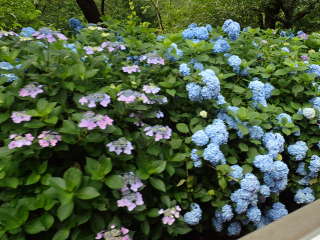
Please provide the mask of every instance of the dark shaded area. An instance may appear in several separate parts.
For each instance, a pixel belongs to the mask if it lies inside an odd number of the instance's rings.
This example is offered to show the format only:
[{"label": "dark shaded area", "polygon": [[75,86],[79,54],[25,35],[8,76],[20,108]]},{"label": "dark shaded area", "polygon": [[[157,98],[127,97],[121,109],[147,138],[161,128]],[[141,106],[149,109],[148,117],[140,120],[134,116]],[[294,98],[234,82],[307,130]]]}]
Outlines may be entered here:
[{"label": "dark shaded area", "polygon": [[100,16],[101,18],[98,8],[93,0],[76,0],[77,3],[84,15],[86,19],[89,23],[97,23],[101,21]]}]

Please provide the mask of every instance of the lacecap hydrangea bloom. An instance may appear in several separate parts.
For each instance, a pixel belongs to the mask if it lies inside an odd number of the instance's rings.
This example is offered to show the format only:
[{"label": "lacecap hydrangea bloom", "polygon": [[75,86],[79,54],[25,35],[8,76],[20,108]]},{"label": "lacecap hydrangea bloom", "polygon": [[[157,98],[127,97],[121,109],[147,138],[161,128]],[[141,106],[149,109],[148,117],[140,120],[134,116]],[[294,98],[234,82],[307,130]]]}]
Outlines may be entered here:
[{"label": "lacecap hydrangea bloom", "polygon": [[188,212],[184,214],[184,222],[188,224],[189,225],[197,225],[200,221],[202,217],[202,211],[198,203],[192,203],[190,207],[191,207],[191,211]]},{"label": "lacecap hydrangea bloom", "polygon": [[32,98],[36,98],[37,95],[44,92],[43,90],[43,86],[36,82],[33,82],[23,87],[19,92],[19,96],[24,97],[30,96]]},{"label": "lacecap hydrangea bloom", "polygon": [[137,72],[140,72],[141,71],[138,65],[134,65],[130,66],[126,66],[122,67],[122,71],[127,73],[129,74]]},{"label": "lacecap hydrangea bloom", "polygon": [[115,141],[113,141],[109,143],[106,145],[108,148],[110,152],[114,152],[118,155],[120,155],[122,153],[129,155],[132,154],[132,150],[134,149],[131,142],[126,139],[122,137]]},{"label": "lacecap hydrangea bloom", "polygon": [[118,229],[115,225],[111,225],[109,229],[107,230],[100,231],[96,236],[95,239],[112,240],[131,240],[131,238],[129,235],[130,230],[124,227],[118,227]]},{"label": "lacecap hydrangea bloom", "polygon": [[225,21],[222,27],[222,30],[226,33],[227,33],[229,37],[231,40],[235,40],[239,37],[241,30],[240,24],[239,23],[234,21],[230,19],[229,19]]},{"label": "lacecap hydrangea bloom", "polygon": [[314,193],[312,189],[308,187],[307,187],[303,189],[299,189],[296,193],[294,197],[294,201],[299,204],[307,204],[312,202],[316,200],[315,199]]},{"label": "lacecap hydrangea bloom", "polygon": [[162,139],[169,139],[171,138],[172,130],[168,126],[156,125],[154,126],[149,126],[144,128],[145,135],[149,136],[154,137],[155,141],[160,141]]},{"label": "lacecap hydrangea bloom", "polygon": [[162,220],[163,224],[167,225],[171,225],[180,217],[180,213],[181,209],[180,206],[177,205],[177,206],[171,208],[165,209],[167,210],[161,209],[159,210],[159,214],[163,214]]},{"label": "lacecap hydrangea bloom", "polygon": [[57,143],[62,140],[61,135],[60,136],[57,132],[51,131],[42,131],[40,135],[36,138],[40,139],[38,141],[40,146],[44,148],[44,147],[48,147],[52,146],[52,147],[56,146]]},{"label": "lacecap hydrangea bloom", "polygon": [[12,121],[15,123],[20,123],[26,121],[30,121],[32,117],[33,116],[28,115],[25,111],[14,111],[16,112],[12,112],[11,117]]},{"label": "lacecap hydrangea bloom", "polygon": [[25,146],[29,146],[31,145],[34,138],[31,133],[26,133],[28,134],[21,135],[15,134],[11,134],[9,137],[11,141],[8,146],[9,149],[19,148]]},{"label": "lacecap hydrangea bloom", "polygon": [[81,105],[85,105],[90,108],[95,108],[97,105],[97,103],[106,108],[111,101],[110,96],[106,94],[102,93],[94,93],[80,98],[79,101],[79,102]]},{"label": "lacecap hydrangea bloom", "polygon": [[154,85],[144,85],[143,87],[143,91],[148,94],[157,94],[161,89],[158,87]]},{"label": "lacecap hydrangea bloom", "polygon": [[113,119],[112,119],[107,115],[95,114],[95,113],[91,111],[87,111],[89,112],[84,113],[82,118],[78,126],[81,128],[87,128],[88,130],[92,130],[98,127],[101,129],[106,129],[107,126],[111,126],[113,123]]},{"label": "lacecap hydrangea bloom", "polygon": [[288,152],[296,161],[300,161],[304,159],[306,156],[308,149],[308,148],[307,144],[303,141],[297,141],[296,143],[288,146]]},{"label": "lacecap hydrangea bloom", "polygon": [[58,40],[68,40],[68,38],[63,34],[57,31],[54,31],[48,28],[42,28],[32,34],[32,36],[38,39],[43,39],[50,43],[54,42]]}]

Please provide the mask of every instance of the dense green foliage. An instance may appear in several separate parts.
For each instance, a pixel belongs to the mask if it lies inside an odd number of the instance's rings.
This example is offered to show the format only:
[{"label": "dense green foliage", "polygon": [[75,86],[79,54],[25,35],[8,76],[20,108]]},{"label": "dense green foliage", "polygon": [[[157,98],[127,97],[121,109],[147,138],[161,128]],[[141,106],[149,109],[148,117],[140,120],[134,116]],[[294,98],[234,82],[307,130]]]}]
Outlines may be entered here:
[{"label": "dense green foliage", "polygon": [[[286,140],[285,151],[279,153],[276,160],[285,162],[290,169],[288,186],[284,192],[275,193],[259,206],[263,212],[268,210],[274,202],[283,201],[290,211],[298,207],[293,201],[293,194],[302,187],[297,182],[302,178],[294,172],[299,164],[287,153],[287,146],[299,140],[305,141],[309,149],[305,161],[308,167],[311,155],[319,155],[319,128],[316,117],[308,119],[297,113],[300,108],[312,107],[310,99],[319,95],[316,76],[305,72],[309,64],[300,59],[301,55],[308,55],[311,63],[320,63],[319,35],[313,34],[308,41],[298,38],[280,37],[278,31],[253,29],[241,33],[237,41],[228,41],[231,46],[230,53],[238,55],[242,59],[241,69],[249,68],[250,75],[237,75],[229,65],[223,53],[212,53],[213,43],[209,41],[195,42],[183,39],[181,33],[169,35],[162,41],[157,41],[153,30],[130,22],[123,25],[107,21],[108,30],[94,27],[85,28],[73,39],[52,41],[16,36],[1,37],[0,42],[0,59],[14,65],[23,64],[11,70],[2,67],[1,74],[12,72],[19,78],[11,82],[2,74],[0,92],[0,187],[0,237],[5,240],[44,239],[62,240],[67,239],[81,240],[94,238],[95,234],[113,224],[127,227],[134,235],[134,239],[175,239],[177,235],[185,234],[191,231],[214,231],[211,222],[215,210],[226,204],[233,205],[229,195],[239,188],[239,181],[229,176],[231,165],[239,164],[246,173],[253,172],[263,183],[263,174],[252,165],[256,155],[266,153],[266,149],[260,140],[254,140],[249,137],[249,126],[258,125],[266,132],[273,130],[282,134]],[[243,137],[239,137],[237,131],[229,129],[228,144],[220,146],[228,162],[214,166],[203,160],[203,168],[195,168],[189,154],[195,146],[191,139],[192,134],[204,128],[216,118],[218,112],[232,105],[240,108],[237,112],[227,114],[240,121],[238,127]],[[205,69],[212,69],[220,81],[222,93],[228,103],[219,106],[215,100],[196,102],[189,101],[185,85],[190,82],[201,82],[198,70],[192,69],[190,76],[182,77],[179,71],[179,64],[188,63],[193,59],[203,64]],[[116,205],[121,196],[119,189],[123,187],[123,174],[129,171],[133,172],[142,180],[144,187],[140,190],[145,203],[131,211]],[[204,213],[200,224],[191,228],[180,217],[172,226],[162,225],[159,210],[181,205],[183,214],[189,211],[192,202],[199,203]],[[146,94],[151,101],[166,96],[169,104],[148,104],[140,97],[133,103],[127,104],[118,100],[122,90],[130,90],[141,92],[145,84],[155,84],[161,88],[160,95]],[[247,86],[254,76],[275,86],[267,107],[252,107],[252,93]],[[112,126],[90,130],[80,127],[85,112],[90,111],[113,118]],[[79,103],[80,98],[96,92],[108,94],[112,102],[106,107],[89,108]],[[144,126],[166,125],[172,129],[171,138],[158,141],[145,134]],[[105,145],[124,136],[134,147],[132,154],[115,154]],[[42,146],[39,141],[42,131],[53,131],[62,136],[62,140],[51,146]],[[156,54],[165,58],[165,66],[148,64],[131,57]],[[20,140],[11,134],[29,134],[35,137],[31,143],[21,147],[9,148],[11,142]],[[43,86],[37,97],[24,97],[21,91],[27,85],[36,82]],[[174,42],[185,54],[176,61],[169,61],[166,54]],[[23,111],[33,118],[20,123],[14,123],[12,114],[16,111]],[[312,178],[310,183],[316,197],[320,195],[320,188],[317,178]],[[137,63],[141,71],[130,74],[126,73],[123,68]],[[277,115],[285,112],[292,117],[293,123],[277,120]],[[112,41],[116,49],[110,50],[96,48],[106,41]],[[220,28],[214,28],[209,37],[213,40],[224,34]],[[246,215],[237,214],[235,220],[246,220]],[[155,113],[160,110],[164,113],[164,118],[157,118]],[[254,224],[248,224],[244,232],[255,229]],[[179,53],[173,50],[171,58],[179,58]],[[122,43],[127,49],[118,49]],[[286,46],[290,51],[280,50]],[[300,136],[294,134],[299,130]],[[75,45],[64,45],[68,42]]]}]

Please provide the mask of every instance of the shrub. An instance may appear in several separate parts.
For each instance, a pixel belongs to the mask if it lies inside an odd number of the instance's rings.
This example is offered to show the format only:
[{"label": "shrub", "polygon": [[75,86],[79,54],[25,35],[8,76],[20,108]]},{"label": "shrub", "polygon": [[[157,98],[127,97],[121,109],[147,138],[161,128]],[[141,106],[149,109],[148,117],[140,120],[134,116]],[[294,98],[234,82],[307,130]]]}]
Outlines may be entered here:
[{"label": "shrub", "polygon": [[[280,218],[303,203],[308,203],[319,196],[318,173],[320,169],[319,158],[319,99],[318,76],[319,53],[305,45],[306,38],[281,36],[274,30],[245,29],[240,33],[237,23],[231,21],[224,30],[207,26],[198,31],[196,25],[188,27],[194,31],[192,39],[184,39],[181,33],[156,38],[153,30],[141,25],[108,23],[108,29],[98,26],[86,27],[69,40],[62,34],[45,28],[35,32],[29,29],[21,36],[14,33],[1,32],[0,47],[1,64],[0,113],[0,184],[1,188],[0,225],[0,239],[94,239],[109,239],[112,234],[123,239],[172,239],[192,231],[217,231],[232,236],[261,227]],[[213,48],[219,40],[219,51]]]}]

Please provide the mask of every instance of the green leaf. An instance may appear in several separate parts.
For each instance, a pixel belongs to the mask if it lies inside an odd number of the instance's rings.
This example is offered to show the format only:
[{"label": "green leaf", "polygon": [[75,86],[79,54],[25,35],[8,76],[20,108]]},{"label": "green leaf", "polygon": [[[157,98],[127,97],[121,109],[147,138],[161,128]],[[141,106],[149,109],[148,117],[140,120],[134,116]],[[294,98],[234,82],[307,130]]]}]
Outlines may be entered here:
[{"label": "green leaf", "polygon": [[45,213],[45,214],[39,217],[32,220],[28,223],[25,226],[25,231],[29,234],[36,234],[43,231],[48,231],[46,230],[50,229],[54,222],[54,218],[49,214]]},{"label": "green leaf", "polygon": [[178,162],[185,161],[187,157],[187,155],[182,153],[177,153],[171,160],[171,161],[176,162]]},{"label": "green leaf", "polygon": [[61,204],[57,210],[57,216],[61,222],[68,218],[72,213],[74,206],[73,200],[69,202],[64,204]]},{"label": "green leaf", "polygon": [[45,126],[46,126],[46,124],[38,120],[33,120],[30,122],[28,122],[24,124],[24,127],[29,128],[36,129],[41,128]]},{"label": "green leaf", "polygon": [[98,191],[93,187],[87,186],[89,187],[84,187],[79,190],[76,194],[76,197],[80,199],[85,200],[92,199],[98,197],[100,195]]},{"label": "green leaf", "polygon": [[123,187],[124,181],[123,183],[123,178],[119,175],[113,175],[106,177],[105,181],[104,181],[107,186],[112,189],[119,189]]},{"label": "green leaf", "polygon": [[147,216],[152,218],[160,216],[159,215],[159,209],[155,208],[153,208],[149,210],[148,209]]},{"label": "green leaf", "polygon": [[55,235],[54,235],[52,240],[65,240],[69,237],[70,231],[69,229],[61,229],[57,232],[56,233]]},{"label": "green leaf", "polygon": [[166,188],[165,183],[161,180],[157,178],[151,177],[150,180],[151,185],[155,188],[161,191],[166,192]]},{"label": "green leaf", "polygon": [[286,69],[278,69],[275,73],[274,71],[274,75],[277,76],[282,76],[287,74],[288,72],[288,70]]},{"label": "green leaf", "polygon": [[86,163],[85,170],[91,175],[93,180],[100,180],[104,178],[112,169],[112,162],[110,158],[105,158],[107,157],[102,156],[98,162],[97,160],[90,158],[86,158]]},{"label": "green leaf", "polygon": [[144,235],[148,236],[150,232],[150,226],[148,222],[149,221],[144,221],[141,225],[141,229]]},{"label": "green leaf", "polygon": [[170,142],[170,144],[173,150],[174,149],[179,149],[181,146],[183,141],[180,139],[172,139]]},{"label": "green leaf", "polygon": [[66,190],[66,183],[64,179],[56,177],[51,177],[50,180],[49,184],[51,185],[49,186],[53,186],[52,187],[64,190]]},{"label": "green leaf", "polygon": [[82,172],[77,168],[70,168],[65,172],[63,177],[66,183],[66,187],[68,191],[72,191],[80,186],[82,177]]},{"label": "green leaf", "polygon": [[225,178],[224,177],[220,177],[218,180],[218,183],[221,188],[224,189],[227,187],[227,182]]},{"label": "green leaf", "polygon": [[177,130],[182,133],[189,133],[189,130],[187,124],[183,123],[178,123],[176,126]]},{"label": "green leaf", "polygon": [[241,151],[243,152],[247,152],[249,149],[247,145],[243,143],[241,143],[238,145]]},{"label": "green leaf", "polygon": [[80,131],[80,130],[74,122],[70,120],[64,120],[63,123],[62,128],[59,129],[59,132],[69,134],[75,135],[79,135]]}]

